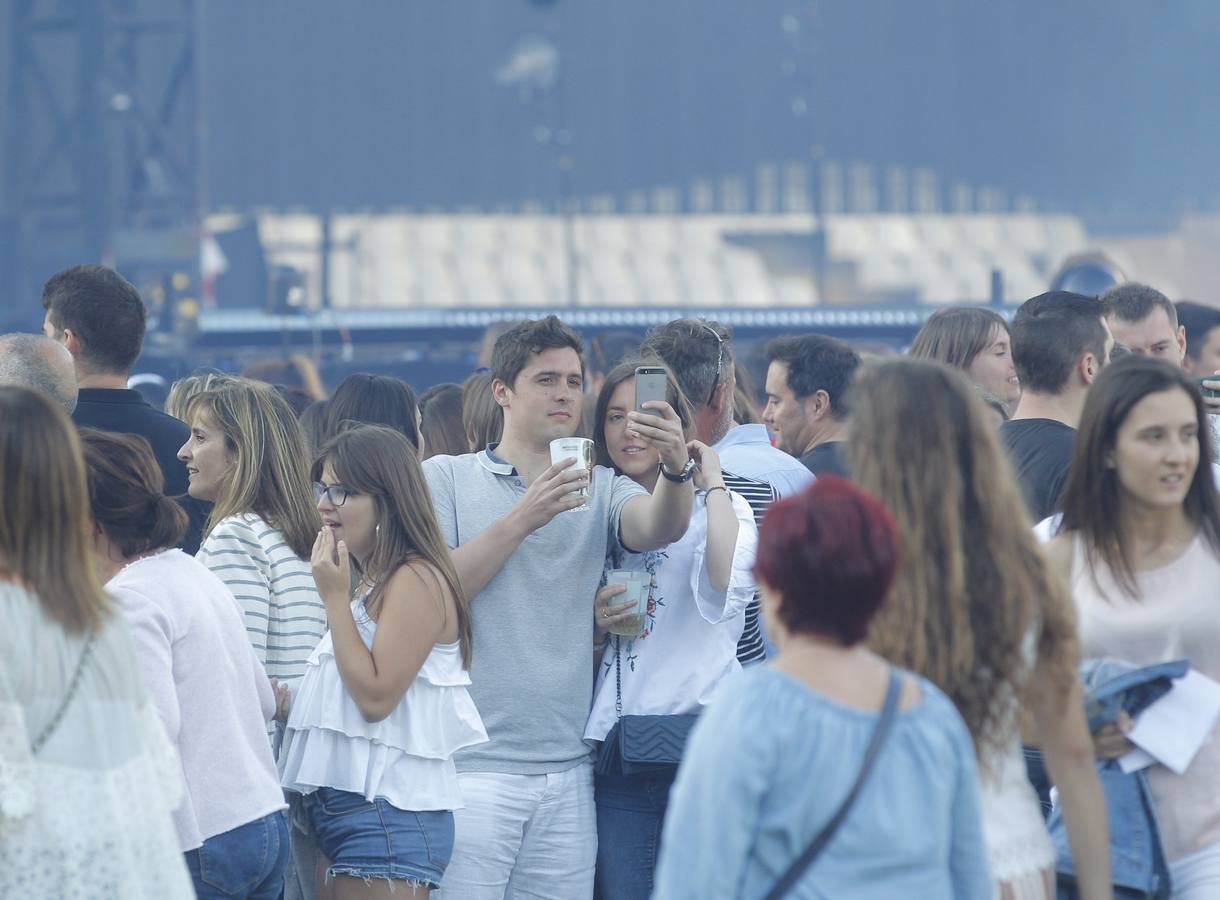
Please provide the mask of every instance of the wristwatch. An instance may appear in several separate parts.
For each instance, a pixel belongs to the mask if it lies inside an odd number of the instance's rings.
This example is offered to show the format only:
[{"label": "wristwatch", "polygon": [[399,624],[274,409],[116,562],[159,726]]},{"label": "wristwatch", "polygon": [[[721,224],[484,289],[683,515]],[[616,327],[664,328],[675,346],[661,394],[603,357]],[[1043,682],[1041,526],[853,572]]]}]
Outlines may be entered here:
[{"label": "wristwatch", "polygon": [[680,473],[674,474],[666,470],[663,461],[657,465],[660,473],[665,479],[678,484],[684,484],[689,482],[693,478],[696,466],[696,464],[693,458],[688,458],[687,462]]}]

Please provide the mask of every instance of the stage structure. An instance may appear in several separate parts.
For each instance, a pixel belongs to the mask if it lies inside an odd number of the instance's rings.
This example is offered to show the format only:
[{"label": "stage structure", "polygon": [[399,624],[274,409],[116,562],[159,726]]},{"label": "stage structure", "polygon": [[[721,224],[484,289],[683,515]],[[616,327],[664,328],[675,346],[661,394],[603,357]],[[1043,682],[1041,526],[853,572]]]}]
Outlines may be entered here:
[{"label": "stage structure", "polygon": [[42,280],[54,271],[77,262],[98,262],[114,266],[137,284],[155,314],[168,314],[197,298],[200,211],[202,207],[200,73],[197,33],[200,3],[195,0],[12,0],[10,94],[5,115],[6,183],[15,277],[4,277],[21,297],[36,299]]}]

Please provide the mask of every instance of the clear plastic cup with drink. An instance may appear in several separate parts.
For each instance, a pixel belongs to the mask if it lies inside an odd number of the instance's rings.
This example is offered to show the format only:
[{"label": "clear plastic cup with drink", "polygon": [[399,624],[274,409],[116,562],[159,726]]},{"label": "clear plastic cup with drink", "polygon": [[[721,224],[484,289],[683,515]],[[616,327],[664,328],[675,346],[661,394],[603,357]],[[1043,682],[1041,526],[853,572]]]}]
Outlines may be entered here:
[{"label": "clear plastic cup with drink", "polygon": [[607,573],[607,584],[624,586],[625,592],[610,599],[610,605],[617,606],[632,601],[636,603],[634,611],[628,609],[629,617],[619,623],[608,626],[608,630],[612,633],[624,636],[635,637],[642,633],[647,619],[647,608],[651,585],[651,575],[646,572],[622,569],[615,569]]}]

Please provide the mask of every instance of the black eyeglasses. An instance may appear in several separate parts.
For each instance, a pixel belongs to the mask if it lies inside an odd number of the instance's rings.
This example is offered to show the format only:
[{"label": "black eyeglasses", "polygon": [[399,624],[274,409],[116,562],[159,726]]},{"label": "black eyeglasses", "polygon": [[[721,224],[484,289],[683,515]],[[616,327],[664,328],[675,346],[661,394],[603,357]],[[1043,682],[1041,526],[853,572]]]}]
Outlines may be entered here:
[{"label": "black eyeglasses", "polygon": [[718,352],[716,370],[715,376],[707,398],[706,405],[710,405],[720,381],[722,372],[724,356],[724,338],[713,328],[705,323],[700,323],[703,328],[711,334],[717,340],[718,346]]},{"label": "black eyeglasses", "polygon": [[359,492],[339,484],[330,485],[316,481],[311,484],[315,503],[320,501],[325,494],[329,503],[336,508],[342,507],[349,497],[359,495]]}]

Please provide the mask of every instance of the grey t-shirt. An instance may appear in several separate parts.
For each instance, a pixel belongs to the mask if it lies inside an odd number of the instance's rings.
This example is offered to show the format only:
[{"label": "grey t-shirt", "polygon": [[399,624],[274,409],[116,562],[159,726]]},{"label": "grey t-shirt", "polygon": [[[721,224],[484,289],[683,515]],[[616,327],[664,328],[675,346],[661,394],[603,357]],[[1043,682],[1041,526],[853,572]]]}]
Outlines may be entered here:
[{"label": "grey t-shirt", "polygon": [[[599,466],[593,470],[591,510],[564,512],[527,537],[485,589],[470,599],[474,637],[471,693],[491,740],[456,755],[457,770],[533,775],[563,771],[587,759],[590,752],[582,737],[592,698],[593,605],[609,548],[618,546],[619,517],[627,500],[647,493],[635,482]],[[423,464],[442,534],[451,549],[464,545],[508,512],[527,489],[511,465],[482,450],[477,454],[432,457]]]}]

